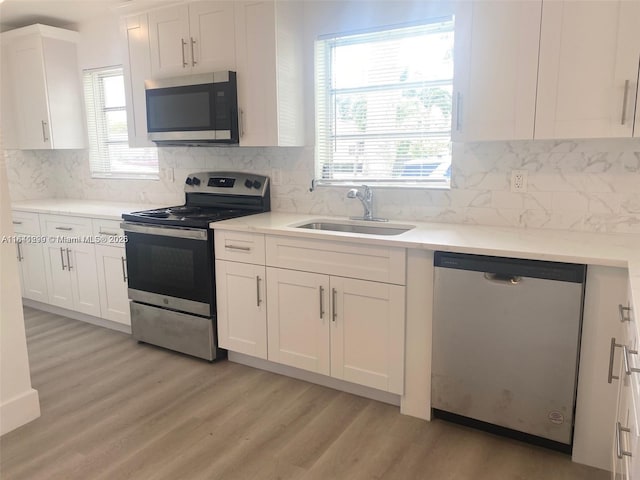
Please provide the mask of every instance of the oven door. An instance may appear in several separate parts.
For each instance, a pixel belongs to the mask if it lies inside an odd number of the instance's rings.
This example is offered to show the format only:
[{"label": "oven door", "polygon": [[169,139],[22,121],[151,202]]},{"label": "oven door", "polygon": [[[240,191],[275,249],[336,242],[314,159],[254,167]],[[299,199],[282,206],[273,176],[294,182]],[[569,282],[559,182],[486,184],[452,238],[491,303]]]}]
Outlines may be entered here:
[{"label": "oven door", "polygon": [[214,308],[213,275],[213,252],[212,237],[206,229],[195,229],[162,227],[125,222],[121,224],[127,236],[126,251],[127,257],[129,298],[135,301],[203,316],[212,317]]}]

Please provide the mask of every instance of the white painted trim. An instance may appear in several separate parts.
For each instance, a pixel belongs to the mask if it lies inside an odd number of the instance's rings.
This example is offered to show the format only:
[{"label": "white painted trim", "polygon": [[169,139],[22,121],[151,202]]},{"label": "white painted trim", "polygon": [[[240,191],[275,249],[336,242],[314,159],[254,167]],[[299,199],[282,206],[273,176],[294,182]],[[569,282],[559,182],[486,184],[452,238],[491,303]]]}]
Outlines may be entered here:
[{"label": "white painted trim", "polygon": [[131,334],[131,326],[109,320],[55,306],[32,300],[23,298],[23,305],[29,307],[70,318],[76,320],[117,331],[129,334]]},{"label": "white painted trim", "polygon": [[344,381],[323,375],[272,362],[243,354],[229,351],[228,356],[229,361],[268,371],[327,387],[396,406],[400,406],[400,396],[390,393]]},{"label": "white painted trim", "polygon": [[0,435],[3,435],[15,429],[40,417],[40,409],[38,391],[32,388],[18,396],[14,397],[0,405]]}]

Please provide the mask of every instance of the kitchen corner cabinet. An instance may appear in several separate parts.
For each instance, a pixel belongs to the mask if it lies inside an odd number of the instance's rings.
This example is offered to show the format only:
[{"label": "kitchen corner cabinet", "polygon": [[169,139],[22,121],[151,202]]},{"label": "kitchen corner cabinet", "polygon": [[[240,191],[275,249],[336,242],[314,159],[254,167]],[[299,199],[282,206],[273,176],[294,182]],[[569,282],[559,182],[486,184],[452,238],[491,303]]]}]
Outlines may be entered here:
[{"label": "kitchen corner cabinet", "polygon": [[235,1],[235,35],[240,131],[240,146],[304,146],[303,81],[303,2],[266,0],[262,1]]},{"label": "kitchen corner cabinet", "polygon": [[528,1],[507,1],[459,2],[456,8],[456,27],[454,89],[454,114],[452,134],[454,141],[467,141],[533,139],[536,96],[537,71],[542,5],[542,0]]},{"label": "kitchen corner cabinet", "polygon": [[[638,72],[640,53],[640,2],[636,0],[604,1],[592,2],[586,1],[550,0],[543,2],[535,129],[535,139],[567,138],[630,137],[634,135],[634,125],[637,109]],[[636,129],[635,136],[640,136],[640,131]]]},{"label": "kitchen corner cabinet", "polygon": [[14,212],[13,217],[13,222],[15,233],[18,238],[18,242],[16,246],[19,269],[22,297],[41,302],[46,302],[48,298],[47,286],[45,277],[43,274],[45,268],[44,251],[43,244],[39,240],[40,229],[39,225],[38,214],[23,212]]},{"label": "kitchen corner cabinet", "polygon": [[268,354],[269,360],[366,386],[398,394],[403,394],[404,378],[405,276],[405,249],[380,247],[274,236],[266,236],[268,328]]},{"label": "kitchen corner cabinet", "polygon": [[215,268],[218,340],[219,347],[267,360],[267,315],[264,256],[264,236],[235,232],[216,231],[214,243],[215,247]]},{"label": "kitchen corner cabinet", "polygon": [[76,53],[77,32],[37,24],[2,33],[2,41],[8,54],[8,65],[14,108],[11,116],[15,119],[15,132],[17,139],[8,143],[22,149],[78,149],[86,147],[86,139],[81,88]]},{"label": "kitchen corner cabinet", "polygon": [[45,271],[50,304],[98,317],[101,315],[94,244],[77,241],[78,238],[89,238],[92,234],[91,220],[86,218],[55,215],[44,215],[40,218],[42,234],[47,236],[48,240],[45,247]]},{"label": "kitchen corner cabinet", "polygon": [[234,1],[201,1],[150,11],[149,16],[149,35],[151,58],[151,71],[153,78],[159,78],[178,75],[202,73],[225,70],[235,70],[235,50]]}]

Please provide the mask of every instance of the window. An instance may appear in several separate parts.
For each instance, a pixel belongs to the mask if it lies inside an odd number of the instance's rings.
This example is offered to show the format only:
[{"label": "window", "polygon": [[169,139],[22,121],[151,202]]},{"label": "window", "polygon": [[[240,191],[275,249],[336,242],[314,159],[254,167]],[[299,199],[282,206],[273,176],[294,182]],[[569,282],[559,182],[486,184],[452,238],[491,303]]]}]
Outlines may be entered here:
[{"label": "window", "polygon": [[158,178],[159,168],[156,148],[129,148],[128,143],[127,120],[123,71],[122,67],[110,67],[98,69],[85,70],[83,74],[84,90],[87,115],[90,156],[90,170],[93,178]]},{"label": "window", "polygon": [[374,183],[381,185],[447,187],[450,179],[453,58],[453,18],[448,17],[417,25],[391,27],[383,30],[361,32],[321,38],[316,43],[316,179],[318,184]]}]

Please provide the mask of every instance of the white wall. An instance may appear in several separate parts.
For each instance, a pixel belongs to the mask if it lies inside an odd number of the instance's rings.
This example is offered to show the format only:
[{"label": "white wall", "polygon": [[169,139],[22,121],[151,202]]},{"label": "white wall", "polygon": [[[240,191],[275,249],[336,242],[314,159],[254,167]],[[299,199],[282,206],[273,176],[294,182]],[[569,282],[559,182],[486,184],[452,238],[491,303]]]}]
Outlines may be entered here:
[{"label": "white wall", "polygon": [[[0,242],[0,436],[40,416],[38,392],[31,388],[31,384],[19,279],[15,244],[8,242]],[[14,234],[11,218],[9,195],[4,156],[0,160],[0,235],[10,237]]]}]

